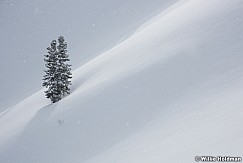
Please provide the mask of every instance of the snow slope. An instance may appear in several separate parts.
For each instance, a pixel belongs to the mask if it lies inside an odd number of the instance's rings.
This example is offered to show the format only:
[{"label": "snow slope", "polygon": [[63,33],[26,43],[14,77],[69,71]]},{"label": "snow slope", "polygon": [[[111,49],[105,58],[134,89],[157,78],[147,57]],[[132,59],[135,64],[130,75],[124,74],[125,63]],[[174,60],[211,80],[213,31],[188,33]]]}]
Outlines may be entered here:
[{"label": "snow slope", "polygon": [[242,156],[243,133],[241,129],[243,125],[243,105],[241,97],[243,96],[242,84],[243,80],[243,49],[242,45],[243,41],[241,34],[243,30],[243,2],[239,0],[183,0],[176,3],[139,28],[131,37],[85,64],[75,71],[73,80],[72,93],[56,104],[51,104],[44,97],[42,90],[10,108],[0,114],[0,162],[16,162],[20,163],[33,162],[52,162],[65,163],[69,162],[106,163],[132,163],[137,162],[141,163],[182,162],[195,162],[194,157],[198,155],[213,155]]},{"label": "snow slope", "polygon": [[[24,99],[33,94],[42,88],[41,84],[42,80],[44,64],[43,63],[43,56],[46,52],[46,48],[54,38],[56,40],[58,36],[63,35],[68,43],[68,50],[72,64],[74,69],[78,68],[92,58],[112,47],[129,36],[143,23],[177,0],[134,0],[130,1],[108,0],[104,1],[98,0],[60,0],[56,1],[44,0],[0,0],[0,25],[1,23],[0,34],[1,37],[0,42],[1,47],[0,54],[1,55],[0,66],[1,70],[0,75],[0,112],[7,108],[20,102]],[[28,84],[26,84],[26,78],[28,78]]]}]

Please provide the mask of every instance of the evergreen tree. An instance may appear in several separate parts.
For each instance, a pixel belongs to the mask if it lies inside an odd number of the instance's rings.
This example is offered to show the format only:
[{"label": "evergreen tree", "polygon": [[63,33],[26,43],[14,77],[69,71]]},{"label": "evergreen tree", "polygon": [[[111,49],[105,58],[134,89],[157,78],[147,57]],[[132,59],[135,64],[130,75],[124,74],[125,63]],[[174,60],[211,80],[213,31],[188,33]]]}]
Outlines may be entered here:
[{"label": "evergreen tree", "polygon": [[69,85],[71,85],[71,81],[69,80],[73,77],[71,77],[71,65],[68,64],[67,61],[70,61],[68,57],[69,57],[67,53],[67,44],[64,39],[61,35],[58,39],[59,46],[58,44],[58,47],[55,39],[51,42],[51,46],[47,48],[48,54],[45,55],[45,59],[43,60],[47,63],[45,65],[47,69],[45,72],[43,86],[47,88],[45,92],[46,97],[52,99],[50,100],[54,103],[60,100],[61,100],[62,96],[63,96],[70,93],[70,90]]},{"label": "evergreen tree", "polygon": [[69,79],[73,78],[70,76],[72,75],[71,70],[71,65],[66,62],[70,61],[69,56],[67,53],[67,43],[65,41],[63,36],[60,36],[58,39],[59,46],[58,44],[57,48],[58,64],[57,75],[58,73],[58,87],[61,92],[62,95],[69,94],[70,94],[70,90],[69,85],[71,85],[71,80]]},{"label": "evergreen tree", "polygon": [[45,67],[46,65],[47,70],[45,70],[46,75],[45,73],[43,80],[44,80],[43,85],[43,86],[47,88],[47,90],[45,92],[46,97],[51,99],[52,102],[54,102],[58,101],[55,94],[57,94],[56,81],[56,77],[55,79],[56,74],[57,64],[57,53],[56,40],[54,40],[51,42],[51,46],[47,48],[48,54],[45,55],[44,61],[46,62]]}]

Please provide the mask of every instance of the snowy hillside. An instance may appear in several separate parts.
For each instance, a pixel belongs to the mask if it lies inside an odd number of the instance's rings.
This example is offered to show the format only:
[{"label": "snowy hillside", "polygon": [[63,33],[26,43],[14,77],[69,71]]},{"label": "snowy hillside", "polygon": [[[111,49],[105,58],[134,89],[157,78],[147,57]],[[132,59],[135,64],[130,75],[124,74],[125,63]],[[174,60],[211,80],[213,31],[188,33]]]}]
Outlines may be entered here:
[{"label": "snowy hillside", "polygon": [[177,2],[140,27],[134,34],[124,41],[86,63],[73,72],[74,76],[71,94],[55,104],[51,104],[44,96],[43,89],[17,104],[0,113],[0,162],[23,163],[29,162],[38,163],[78,163],[82,162],[89,163],[159,163],[163,162],[174,163],[182,162],[186,163],[195,162],[194,156],[235,156],[242,157],[243,131],[243,104],[242,100],[243,94],[242,84],[243,80],[243,36],[243,0],[183,0]]},{"label": "snowy hillside", "polygon": [[[41,86],[43,71],[43,56],[46,52],[46,48],[50,43],[54,39],[61,35],[65,36],[68,45],[68,49],[74,70],[101,53],[109,49],[131,35],[140,25],[154,16],[178,0],[134,0],[130,1],[108,0],[104,1],[98,0],[36,0],[0,0],[0,25],[1,23],[0,34],[1,37],[0,42],[1,48],[0,52],[1,58],[0,63],[1,67],[0,78],[0,85],[2,85],[0,91],[0,112],[10,106],[16,104],[42,88]],[[28,78],[28,84],[25,83]]]}]

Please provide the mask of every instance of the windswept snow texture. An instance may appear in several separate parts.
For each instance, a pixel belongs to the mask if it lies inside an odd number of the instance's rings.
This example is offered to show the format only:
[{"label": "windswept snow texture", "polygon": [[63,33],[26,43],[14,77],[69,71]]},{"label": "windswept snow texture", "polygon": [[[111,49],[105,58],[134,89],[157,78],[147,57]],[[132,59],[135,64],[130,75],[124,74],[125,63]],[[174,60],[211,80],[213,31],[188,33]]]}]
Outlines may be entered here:
[{"label": "windswept snow texture", "polygon": [[139,28],[129,38],[91,60],[73,72],[73,77],[72,93],[57,103],[52,104],[44,98],[43,89],[0,114],[0,162],[23,163],[29,162],[38,163],[138,163],[176,163],[180,162],[185,163],[195,162],[194,156],[237,156],[242,157],[243,145],[243,91],[242,87],[243,79],[243,0],[183,0],[175,3],[150,20]]}]

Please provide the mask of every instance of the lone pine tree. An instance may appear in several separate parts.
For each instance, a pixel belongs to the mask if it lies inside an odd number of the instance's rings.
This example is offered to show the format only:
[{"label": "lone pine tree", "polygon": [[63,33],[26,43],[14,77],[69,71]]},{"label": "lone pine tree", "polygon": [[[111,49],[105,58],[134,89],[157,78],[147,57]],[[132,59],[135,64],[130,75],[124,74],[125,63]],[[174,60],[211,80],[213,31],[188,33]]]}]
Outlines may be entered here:
[{"label": "lone pine tree", "polygon": [[45,71],[43,86],[47,88],[45,92],[46,97],[52,99],[50,100],[54,103],[60,100],[66,94],[70,94],[70,90],[69,86],[71,85],[72,72],[71,74],[71,65],[67,63],[69,61],[69,56],[67,53],[67,44],[63,36],[58,37],[58,46],[56,40],[51,41],[51,46],[47,48],[48,54],[46,54],[44,60],[46,63],[45,65],[47,69]]}]

